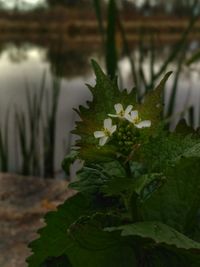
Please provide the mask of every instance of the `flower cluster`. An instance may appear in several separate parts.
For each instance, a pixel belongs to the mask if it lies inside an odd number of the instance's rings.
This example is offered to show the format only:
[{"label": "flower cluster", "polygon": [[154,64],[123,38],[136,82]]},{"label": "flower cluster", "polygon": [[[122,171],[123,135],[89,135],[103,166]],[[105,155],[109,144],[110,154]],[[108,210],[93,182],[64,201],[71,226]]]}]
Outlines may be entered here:
[{"label": "flower cluster", "polygon": [[109,139],[114,133],[117,129],[117,125],[113,125],[112,120],[111,118],[117,118],[124,121],[128,121],[133,126],[139,129],[149,127],[151,126],[151,121],[149,120],[144,120],[142,121],[137,110],[133,110],[132,111],[133,107],[132,105],[128,105],[126,109],[123,108],[122,104],[119,103],[114,105],[114,108],[116,112],[116,114],[108,114],[109,117],[111,117],[104,120],[104,125],[102,130],[100,131],[95,131],[94,133],[94,137],[99,139],[99,145],[102,146],[106,144]]}]

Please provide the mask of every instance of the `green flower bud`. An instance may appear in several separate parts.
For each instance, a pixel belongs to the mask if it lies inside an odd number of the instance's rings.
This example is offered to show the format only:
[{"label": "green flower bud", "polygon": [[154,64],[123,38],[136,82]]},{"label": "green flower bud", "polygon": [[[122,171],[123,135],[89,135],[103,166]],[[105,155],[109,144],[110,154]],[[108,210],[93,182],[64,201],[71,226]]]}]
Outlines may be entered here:
[{"label": "green flower bud", "polygon": [[125,135],[123,135],[122,139],[125,140],[127,140],[127,136]]}]

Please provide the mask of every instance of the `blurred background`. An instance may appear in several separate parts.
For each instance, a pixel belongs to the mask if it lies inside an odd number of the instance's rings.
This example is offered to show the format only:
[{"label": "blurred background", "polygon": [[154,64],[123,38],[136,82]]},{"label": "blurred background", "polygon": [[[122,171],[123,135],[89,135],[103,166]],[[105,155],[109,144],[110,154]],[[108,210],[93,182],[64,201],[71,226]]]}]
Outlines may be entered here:
[{"label": "blurred background", "polygon": [[70,134],[78,117],[73,110],[81,104],[86,106],[86,101],[91,100],[92,97],[85,83],[95,84],[95,78],[91,68],[91,59],[97,60],[107,74],[112,78],[117,72],[120,89],[126,88],[130,90],[135,86],[141,101],[143,94],[154,88],[168,70],[173,71],[173,75],[169,80],[165,89],[165,116],[170,118],[170,126],[172,130],[181,118],[185,118],[188,124],[194,127],[198,127],[200,123],[200,93],[200,66],[199,62],[200,54],[200,21],[199,17],[200,7],[199,0],[44,0],[0,0],[0,267],[25,267],[25,257],[30,253],[26,247],[28,242],[35,237],[34,233],[41,224],[40,219],[46,211],[54,209],[58,203],[73,193],[68,191],[66,180],[70,180],[74,175],[73,170],[71,177],[67,177],[62,170],[61,163],[64,157],[70,150],[70,146],[74,143],[75,137]]},{"label": "blurred background", "polygon": [[198,20],[199,5],[198,1],[188,0],[118,0],[114,1],[82,0],[0,0],[0,166],[0,171],[46,177],[65,177],[61,167],[62,158],[67,154],[74,139],[70,134],[70,130],[74,128],[74,122],[77,118],[73,109],[91,99],[90,93],[84,83],[95,83],[90,62],[92,58],[96,59],[111,77],[115,71],[119,76],[120,87],[130,89],[135,86],[142,92],[152,89],[168,69],[174,71],[174,75],[169,82],[165,97],[167,115],[177,114],[173,124],[179,119],[180,115],[184,111],[186,117],[190,116],[190,122],[197,127],[199,118],[198,104],[199,100],[199,80],[198,61],[188,66],[185,61],[194,53],[198,54],[200,31],[200,20]]}]

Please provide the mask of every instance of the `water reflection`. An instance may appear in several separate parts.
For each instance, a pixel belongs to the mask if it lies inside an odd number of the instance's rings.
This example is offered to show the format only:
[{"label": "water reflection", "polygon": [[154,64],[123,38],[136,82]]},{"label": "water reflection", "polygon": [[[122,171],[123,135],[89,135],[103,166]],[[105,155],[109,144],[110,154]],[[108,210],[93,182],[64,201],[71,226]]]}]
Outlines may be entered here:
[{"label": "water reflection", "polygon": [[50,46],[48,48],[28,43],[16,44],[12,43],[8,43],[0,46],[0,57],[1,61],[7,62],[12,64],[16,64],[23,63],[32,64],[33,62],[37,62],[41,64],[46,63],[50,66],[51,72],[57,76],[61,77],[72,78],[75,76],[86,76],[90,71],[90,64],[89,60],[92,56],[92,51],[84,49],[78,50],[80,49],[73,49],[62,45]]},{"label": "water reflection", "polygon": [[[9,154],[10,160],[9,167],[9,171],[16,172],[21,172],[22,159],[20,153],[19,139],[17,135],[15,120],[15,113],[16,107],[21,109],[26,114],[28,110],[26,93],[27,83],[29,86],[32,94],[39,93],[43,73],[46,72],[46,83],[45,87],[49,95],[52,89],[52,80],[54,76],[61,77],[61,88],[58,109],[56,116],[56,130],[55,157],[54,168],[56,176],[63,175],[61,172],[61,162],[74,138],[69,133],[74,126],[74,122],[77,117],[72,109],[82,104],[91,97],[90,93],[84,83],[94,83],[94,78],[90,64],[90,58],[95,58],[102,62],[101,52],[96,53],[92,48],[73,49],[66,46],[56,46],[44,47],[28,43],[15,44],[9,43],[0,46],[0,101],[1,121],[5,118],[8,107],[10,107],[9,134]],[[180,114],[173,119],[172,128],[176,124],[181,113],[185,109],[194,106],[194,124],[199,125],[199,101],[200,97],[199,90],[199,81],[200,77],[199,64],[192,66],[193,72],[184,66],[179,80],[178,89],[176,93],[174,114]],[[130,60],[122,54],[119,63],[120,75],[123,81],[122,87],[131,90],[133,83]],[[157,51],[154,69],[158,70],[169,51],[169,47],[160,47]],[[146,78],[149,79],[149,52],[148,47],[143,50],[143,65]],[[173,84],[173,78],[171,78],[166,89],[165,96],[165,110],[166,112],[172,90]],[[134,50],[133,56],[138,63],[140,59],[140,54],[138,50]],[[169,66],[170,70],[176,72],[178,66],[174,63]],[[39,146],[42,146],[42,139],[38,137]],[[191,48],[198,47],[198,43],[194,43]],[[42,158],[43,149],[40,149],[40,153],[39,157]],[[42,109],[45,114],[45,105],[43,105]]]},{"label": "water reflection", "polygon": [[[63,73],[57,64],[53,65],[48,59],[48,53],[47,49],[26,44],[22,46],[15,46],[10,44],[5,46],[0,55],[0,82],[1,80],[0,93],[1,121],[5,118],[8,107],[10,107],[11,118],[9,124],[10,162],[9,170],[15,172],[21,170],[22,160],[20,153],[20,147],[15,122],[15,112],[16,108],[21,110],[27,115],[28,110],[26,94],[26,89],[28,84],[32,94],[38,94],[41,86],[42,73],[46,72],[46,83],[45,88],[50,93],[52,89],[52,79],[53,75],[52,70],[59,73],[59,75],[63,75]],[[56,139],[55,164],[55,172],[58,173],[61,169],[61,162],[67,151],[66,151],[72,141],[69,136],[69,132],[73,127],[75,116],[72,108],[85,103],[85,100],[90,98],[90,94],[84,83],[87,81],[91,82],[91,73],[88,68],[84,67],[88,64],[83,64],[82,67],[83,71],[76,73],[74,69],[76,64],[70,65],[70,63],[65,73],[69,75],[69,79],[64,76],[61,82],[61,88],[60,97],[57,115]]]},{"label": "water reflection", "polygon": [[51,70],[53,74],[59,77],[63,77],[72,78],[78,76],[84,76],[88,74],[90,70],[89,56],[90,57],[91,56],[91,52],[87,51],[82,51],[70,49],[63,49],[57,48],[59,49],[49,49],[47,53],[47,58],[50,63],[51,67]]}]

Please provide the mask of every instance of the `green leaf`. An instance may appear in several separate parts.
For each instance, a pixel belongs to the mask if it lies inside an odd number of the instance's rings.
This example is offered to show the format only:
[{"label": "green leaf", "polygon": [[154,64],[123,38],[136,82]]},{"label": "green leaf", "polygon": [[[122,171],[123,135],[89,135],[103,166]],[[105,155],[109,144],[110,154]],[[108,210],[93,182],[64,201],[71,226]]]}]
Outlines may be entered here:
[{"label": "green leaf", "polygon": [[49,259],[45,261],[46,262],[42,264],[41,267],[72,267],[72,266],[67,257],[67,255],[66,257],[65,255],[60,257],[54,258],[49,258]]},{"label": "green leaf", "polygon": [[197,136],[191,135],[184,136],[183,134],[178,134],[170,133],[172,134],[167,134],[163,131],[156,135],[151,137],[148,143],[143,144],[140,149],[138,156],[140,161],[142,161],[149,171],[156,172],[163,172],[167,167],[173,166],[181,160],[181,158],[200,157],[200,140]]},{"label": "green leaf", "polygon": [[119,196],[122,194],[126,194],[126,197],[128,197],[128,192],[131,193],[134,189],[134,182],[133,178],[129,177],[120,177],[114,176],[116,177],[111,177],[109,181],[108,179],[108,182],[104,184],[102,191],[106,196]]},{"label": "green leaf", "polygon": [[[78,173],[77,178],[78,176],[78,181],[72,182],[70,185],[70,187],[79,191],[91,194],[96,194],[99,192],[106,192],[108,196],[112,193],[119,193],[119,191],[116,192],[114,188],[113,187],[116,180],[117,179],[121,181],[120,185],[124,186],[123,185],[126,174],[125,170],[122,166],[118,161],[111,161],[107,162],[103,162],[99,164],[95,164],[85,165]],[[120,187],[120,189],[119,187],[120,192],[124,189]],[[113,183],[111,182],[114,181]]]},{"label": "green leaf", "polygon": [[194,128],[188,125],[185,119],[181,119],[177,125],[175,129],[175,133],[178,134],[182,135],[184,137],[190,135],[197,135],[198,133],[198,129],[196,132]]},{"label": "green leaf", "polygon": [[88,166],[84,166],[77,174],[77,181],[73,182],[70,184],[70,188],[74,189],[80,192],[83,192],[89,194],[93,194],[93,195],[100,191],[100,189],[104,183],[105,179],[107,179],[107,175],[106,177],[105,174],[102,173],[102,167],[98,165],[92,165]]},{"label": "green leaf", "polygon": [[160,82],[155,89],[150,91],[144,98],[144,103],[141,104],[136,106],[136,110],[138,110],[140,115],[142,119],[150,119],[152,123],[152,125],[151,129],[153,129],[157,127],[162,118],[163,114],[163,104],[164,106],[163,100],[164,88],[168,79],[171,76],[172,72],[167,72],[164,77]]},{"label": "green leaf", "polygon": [[29,245],[33,253],[27,260],[29,267],[40,267],[47,259],[52,258],[59,257],[67,254],[71,246],[71,238],[67,235],[67,231],[70,225],[75,221],[81,216],[89,213],[89,202],[82,195],[78,194],[73,197],[67,200],[64,204],[60,206],[56,212],[52,212],[48,213],[45,217],[46,226],[38,232],[40,234],[40,238],[34,241]]},{"label": "green leaf", "polygon": [[72,249],[69,257],[71,262],[73,262],[73,267],[81,267],[85,266],[90,267],[108,267],[112,266],[119,267],[130,267],[137,266],[135,260],[135,254],[132,248],[127,244],[123,242],[118,234],[114,233],[108,233],[97,227],[92,224],[85,224],[87,225],[80,224],[76,224],[70,228],[70,233],[76,245]]},{"label": "green leaf", "polygon": [[[46,217],[46,221],[47,225],[39,232],[41,236],[38,240],[32,242],[30,246],[34,254],[28,259],[29,267],[53,266],[68,267],[80,267],[84,266],[91,267],[109,267],[113,264],[117,267],[135,266],[135,260],[133,251],[129,246],[121,244],[115,234],[106,233],[97,228],[85,225],[83,217],[92,212],[88,212],[88,204],[84,197],[80,195],[76,195],[76,196],[66,201],[64,205],[60,206],[57,212],[49,213]],[[111,224],[114,219],[113,215],[111,220],[103,215],[106,219],[106,223],[111,222]],[[100,222],[99,218],[96,214],[95,217]]]},{"label": "green leaf", "polygon": [[198,233],[198,229],[200,229],[200,220],[199,216],[200,208],[200,185],[199,181],[200,167],[200,158],[189,158],[185,159],[183,158],[173,167],[168,168],[165,172],[165,175],[167,179],[165,185],[152,196],[149,200],[144,203],[141,207],[143,211],[143,220],[155,220],[160,221],[169,225],[173,227],[179,231],[190,236],[194,239],[198,240],[197,237],[200,236]]},{"label": "green leaf", "polygon": [[140,201],[144,201],[148,198],[156,191],[162,186],[166,179],[162,173],[154,173],[150,174],[146,174],[137,178],[134,184],[133,188],[136,193],[140,196]]},{"label": "green leaf", "polygon": [[194,145],[190,147],[185,151],[184,152],[181,157],[179,155],[179,158],[183,157],[185,158],[196,157],[200,157],[200,143],[198,143],[194,144]]},{"label": "green leaf", "polygon": [[72,150],[64,159],[62,163],[62,167],[64,171],[65,171],[68,176],[70,175],[70,168],[71,164],[73,164],[78,157],[78,151],[76,151]]},{"label": "green leaf", "polygon": [[[70,259],[73,263],[73,267],[81,267],[85,266],[90,267],[109,267],[113,266],[118,267],[135,267],[137,266],[135,260],[134,253],[130,247],[128,246],[115,246],[117,245],[110,247],[103,250],[95,250],[95,246],[93,250],[88,250],[84,249],[79,246],[74,247],[71,253],[70,258]],[[88,238],[94,238],[94,242],[96,245],[99,240],[95,237],[89,235]],[[104,239],[105,245],[106,245],[108,241]],[[99,238],[101,238],[100,235]]]},{"label": "green leaf", "polygon": [[166,246],[175,247],[179,249],[189,250],[194,251],[200,253],[200,243],[196,242],[184,235],[177,231],[171,227],[162,223],[154,221],[153,222],[149,221],[147,222],[140,222],[132,224],[120,226],[121,227],[107,228],[108,229],[106,230],[110,232],[120,230],[121,232],[121,236],[126,237],[128,236],[139,237],[143,239],[149,240],[149,243],[151,243],[151,246],[166,245]]}]

